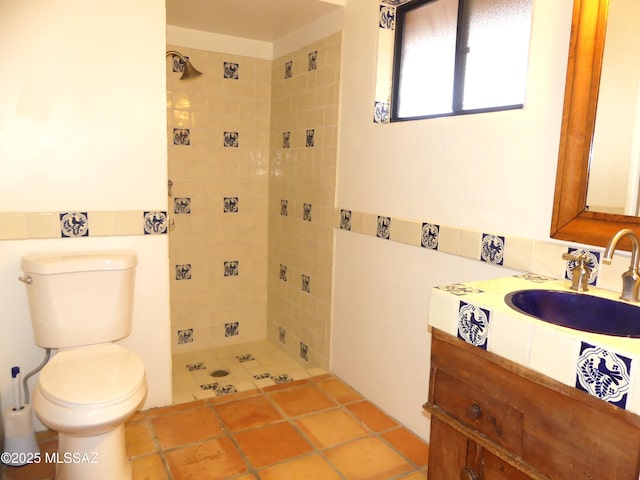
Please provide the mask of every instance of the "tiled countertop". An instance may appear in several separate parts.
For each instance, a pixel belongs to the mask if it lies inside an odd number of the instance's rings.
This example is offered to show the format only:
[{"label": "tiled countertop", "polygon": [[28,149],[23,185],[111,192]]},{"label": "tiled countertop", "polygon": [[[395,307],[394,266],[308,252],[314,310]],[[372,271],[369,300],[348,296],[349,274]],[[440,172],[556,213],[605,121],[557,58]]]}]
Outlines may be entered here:
[{"label": "tiled countertop", "polygon": [[[507,293],[518,290],[529,289],[569,290],[570,281],[553,279],[536,274],[524,274],[518,276],[435,287],[431,292],[429,312],[429,325],[554,379],[564,384],[577,388],[640,415],[640,339],[594,334],[554,325],[517,312],[505,303],[504,298]],[[620,293],[591,287],[585,294],[617,300]]]}]

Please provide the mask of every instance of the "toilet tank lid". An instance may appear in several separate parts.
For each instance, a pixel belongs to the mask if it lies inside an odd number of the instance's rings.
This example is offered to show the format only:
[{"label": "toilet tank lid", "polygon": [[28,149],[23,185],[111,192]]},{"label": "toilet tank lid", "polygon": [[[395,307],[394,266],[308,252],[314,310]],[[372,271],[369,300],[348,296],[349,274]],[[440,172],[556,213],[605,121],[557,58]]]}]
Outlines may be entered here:
[{"label": "toilet tank lid", "polygon": [[115,250],[111,251],[62,252],[39,253],[23,255],[21,263],[21,268],[26,273],[49,274],[67,273],[106,270],[122,270],[131,268],[137,265],[137,256],[135,252],[130,250]]}]

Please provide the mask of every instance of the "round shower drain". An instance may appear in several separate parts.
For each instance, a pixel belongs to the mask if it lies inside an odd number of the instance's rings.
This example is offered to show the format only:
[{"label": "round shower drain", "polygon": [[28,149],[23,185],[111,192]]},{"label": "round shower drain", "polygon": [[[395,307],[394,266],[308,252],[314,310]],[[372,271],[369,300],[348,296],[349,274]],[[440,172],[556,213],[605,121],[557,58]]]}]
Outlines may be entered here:
[{"label": "round shower drain", "polygon": [[223,369],[217,369],[219,370],[214,370],[210,375],[215,378],[222,377],[229,375],[229,370]]}]

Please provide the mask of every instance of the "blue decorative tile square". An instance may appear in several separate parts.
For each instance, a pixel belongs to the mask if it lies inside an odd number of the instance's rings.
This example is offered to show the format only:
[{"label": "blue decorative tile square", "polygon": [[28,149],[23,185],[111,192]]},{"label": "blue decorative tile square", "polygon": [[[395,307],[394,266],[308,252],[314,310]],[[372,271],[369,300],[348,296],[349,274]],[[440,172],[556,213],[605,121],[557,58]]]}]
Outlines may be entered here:
[{"label": "blue decorative tile square", "polygon": [[[589,258],[585,265],[590,268],[591,272],[589,277],[588,284],[596,286],[599,273],[600,252],[577,248],[568,248],[567,252],[572,255],[577,256],[584,254]],[[576,264],[576,260],[567,260],[565,267],[565,279],[572,280],[572,271]]]},{"label": "blue decorative tile square", "polygon": [[283,132],[283,141],[282,148],[290,148],[290,142],[291,132],[289,131],[285,131],[287,132]]},{"label": "blue decorative tile square", "polygon": [[224,212],[227,213],[238,213],[239,210],[238,205],[238,197],[224,197]]},{"label": "blue decorative tile square", "polygon": [[190,145],[190,129],[186,128],[173,128],[173,143],[176,145]]},{"label": "blue decorative tile square", "polygon": [[431,249],[438,250],[439,238],[439,225],[428,223],[422,223],[421,244],[422,247]]},{"label": "blue decorative tile square", "polygon": [[263,373],[254,375],[253,374],[253,379],[256,380],[260,380],[264,379],[271,378],[271,377],[270,373],[266,372]]},{"label": "blue decorative tile square", "polygon": [[291,382],[294,380],[288,376],[289,375],[285,373],[272,378],[275,384],[279,384]]},{"label": "blue decorative tile square", "polygon": [[201,390],[213,390],[215,391],[219,386],[220,385],[216,382],[212,383],[206,384],[201,384],[200,387]]},{"label": "blue decorative tile square", "polygon": [[630,384],[631,359],[625,356],[608,351],[603,348],[595,346],[585,342],[581,342],[580,355],[577,362],[575,387],[592,395],[624,409],[626,405]]},{"label": "blue decorative tile square", "polygon": [[191,363],[186,365],[187,370],[190,372],[200,370],[206,370],[206,367],[203,362],[198,362],[196,363]]},{"label": "blue decorative tile square", "polygon": [[229,147],[238,148],[239,146],[239,133],[237,132],[224,132],[224,147]]},{"label": "blue decorative tile square", "polygon": [[[172,55],[172,71],[175,72],[183,72],[184,70],[185,63],[184,62],[180,57],[176,55]],[[184,56],[185,60],[189,60],[189,56]]]},{"label": "blue decorative tile square", "polygon": [[340,220],[340,229],[347,230],[351,230],[351,225],[352,211],[348,210],[345,210],[341,209]]},{"label": "blue decorative tile square", "polygon": [[301,358],[306,361],[308,361],[308,356],[309,346],[306,344],[302,342],[301,341],[299,345],[300,347],[300,353],[299,351],[300,358]]},{"label": "blue decorative tile square", "polygon": [[486,350],[487,349],[490,315],[490,311],[488,310],[460,300],[459,306],[458,319],[458,331],[457,336],[466,342]]},{"label": "blue decorative tile square", "polygon": [[483,233],[482,237],[481,254],[481,261],[498,265],[503,265],[505,250],[505,237]]},{"label": "blue decorative tile square", "polygon": [[191,264],[180,264],[182,265],[177,265],[175,266],[176,274],[175,276],[176,280],[189,280],[192,278],[191,273],[191,268],[192,268]]},{"label": "blue decorative tile square", "polygon": [[287,79],[292,78],[292,69],[293,61],[287,61],[285,64],[285,71],[284,78]]},{"label": "blue decorative tile square", "polygon": [[193,328],[189,328],[189,329],[178,330],[177,332],[178,338],[178,344],[194,343],[194,332]]},{"label": "blue decorative tile square", "polygon": [[461,296],[473,293],[482,293],[482,290],[462,284],[458,283],[453,284],[434,287],[443,291],[459,296]]},{"label": "blue decorative tile square", "polygon": [[190,205],[191,199],[188,197],[184,197],[180,198],[174,198],[174,214],[191,214]]},{"label": "blue decorative tile square", "polygon": [[310,276],[303,274],[302,273],[301,290],[307,293],[310,293]]},{"label": "blue decorative tile square", "polygon": [[374,106],[374,123],[384,124],[388,124],[390,121],[390,104],[387,102],[383,102],[375,101]]},{"label": "blue decorative tile square", "polygon": [[390,229],[391,219],[390,217],[378,216],[377,219],[377,226],[376,237],[384,239],[390,239]]},{"label": "blue decorative tile square", "polygon": [[238,276],[239,274],[239,261],[235,260],[233,261],[225,261],[224,264],[224,276]]},{"label": "blue decorative tile square", "polygon": [[255,357],[252,354],[248,353],[246,354],[244,354],[235,356],[235,357],[240,363],[244,363],[250,361],[255,361]]},{"label": "blue decorative tile square", "polygon": [[230,385],[223,386],[219,386],[215,389],[216,395],[217,396],[221,396],[236,393],[237,391],[236,387],[230,384]]},{"label": "blue decorative tile square", "polygon": [[286,344],[286,329],[282,328],[284,327],[279,326],[278,329],[278,338],[280,343]]},{"label": "blue decorative tile square", "polygon": [[307,129],[306,132],[306,141],[305,146],[308,147],[314,147],[315,137],[315,130],[313,129]]},{"label": "blue decorative tile square", "polygon": [[379,10],[380,10],[379,19],[379,26],[383,29],[394,30],[395,28],[396,11],[395,7],[390,6],[381,4]]},{"label": "blue decorative tile square", "polygon": [[239,79],[239,64],[237,63],[228,62],[224,62],[224,78],[227,79]]},{"label": "blue decorative tile square", "polygon": [[283,216],[288,216],[288,200],[284,199],[281,200],[281,204],[280,215]]},{"label": "blue decorative tile square", "polygon": [[168,218],[166,212],[160,211],[148,211],[143,212],[144,222],[144,234],[166,234],[167,232]]},{"label": "blue decorative tile square", "polygon": [[280,264],[280,268],[279,279],[285,282],[287,281],[287,267],[286,265]]},{"label": "blue decorative tile square", "polygon": [[89,231],[88,212],[59,212],[61,235],[62,238],[80,237],[85,237],[89,236]]},{"label": "blue decorative tile square", "polygon": [[514,277],[524,279],[536,283],[543,283],[556,280],[555,278],[545,275],[528,272],[523,274],[514,275]]},{"label": "blue decorative tile square", "polygon": [[228,323],[225,323],[225,337],[235,336],[239,334],[239,322],[232,322]]},{"label": "blue decorative tile square", "polygon": [[312,210],[312,205],[304,202],[303,207],[303,218],[302,216],[303,221],[307,221],[311,222],[312,220],[311,214]]},{"label": "blue decorative tile square", "polygon": [[315,70],[317,69],[317,58],[318,54],[317,49],[316,51],[310,52],[308,55],[308,71]]}]

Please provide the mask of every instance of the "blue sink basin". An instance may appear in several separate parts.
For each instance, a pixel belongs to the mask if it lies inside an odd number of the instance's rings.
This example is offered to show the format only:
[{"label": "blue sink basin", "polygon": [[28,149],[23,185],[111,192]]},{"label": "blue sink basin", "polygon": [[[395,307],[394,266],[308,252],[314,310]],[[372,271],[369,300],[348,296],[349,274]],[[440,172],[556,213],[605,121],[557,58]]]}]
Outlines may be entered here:
[{"label": "blue sink basin", "polygon": [[640,307],[626,303],[585,294],[561,291],[535,289],[511,292],[505,296],[505,301],[510,307],[519,312],[553,324],[577,330],[614,336],[640,338]]}]

